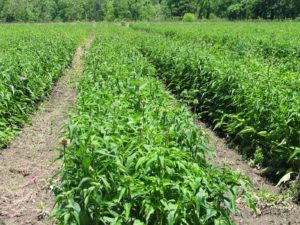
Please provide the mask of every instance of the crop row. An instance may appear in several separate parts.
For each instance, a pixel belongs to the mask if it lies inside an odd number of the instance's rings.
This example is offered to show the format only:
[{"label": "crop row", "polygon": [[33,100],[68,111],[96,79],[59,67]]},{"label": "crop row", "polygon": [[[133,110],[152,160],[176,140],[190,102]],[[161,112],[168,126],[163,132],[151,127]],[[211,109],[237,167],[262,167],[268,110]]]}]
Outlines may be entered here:
[{"label": "crop row", "polygon": [[150,24],[139,23],[131,25],[131,27],[137,30],[143,30],[152,33],[159,33],[166,36],[175,39],[185,40],[189,42],[193,42],[197,45],[201,45],[202,48],[213,48],[221,52],[230,50],[236,57],[244,58],[246,60],[250,57],[255,58],[259,61],[269,65],[273,67],[277,67],[284,71],[290,71],[299,72],[300,46],[299,40],[300,28],[298,23],[276,23],[272,24],[266,23],[212,23],[190,24]]},{"label": "crop row", "polygon": [[56,200],[56,209],[53,214],[62,224],[225,224],[233,224],[229,214],[237,211],[235,202],[240,193],[250,202],[246,192],[248,181],[242,180],[240,176],[225,168],[216,168],[206,162],[205,155],[210,155],[211,151],[207,149],[204,135],[194,124],[193,116],[185,106],[178,104],[174,98],[165,90],[161,82],[155,78],[157,72],[154,68],[132,43],[126,41],[126,34],[111,26],[100,25],[99,32],[85,60],[85,72],[78,86],[79,92],[76,111],[72,114],[68,128],[67,137],[70,143],[62,150],[63,164],[61,171],[62,181],[60,185],[55,188]]},{"label": "crop row", "polygon": [[145,56],[156,66],[159,75],[165,82],[170,90],[189,101],[197,112],[201,113],[202,117],[212,123],[216,129],[220,129],[230,135],[233,141],[239,145],[243,154],[254,158],[255,163],[260,164],[267,168],[264,173],[279,176],[291,171],[298,171],[300,167],[300,87],[300,77],[296,74],[282,71],[259,63],[255,58],[241,59],[232,56],[230,52],[220,52],[196,44],[155,34],[150,35],[144,32],[135,32],[135,37],[131,30],[126,38],[138,45]]},{"label": "crop row", "polygon": [[0,106],[0,147],[3,147],[18,131],[28,118],[28,114],[32,112],[38,102],[44,99],[49,93],[52,86],[62,72],[64,68],[69,65],[73,57],[74,52],[76,48],[90,30],[91,26],[86,24],[76,25],[35,25],[2,25],[0,28],[1,37],[0,38]]}]

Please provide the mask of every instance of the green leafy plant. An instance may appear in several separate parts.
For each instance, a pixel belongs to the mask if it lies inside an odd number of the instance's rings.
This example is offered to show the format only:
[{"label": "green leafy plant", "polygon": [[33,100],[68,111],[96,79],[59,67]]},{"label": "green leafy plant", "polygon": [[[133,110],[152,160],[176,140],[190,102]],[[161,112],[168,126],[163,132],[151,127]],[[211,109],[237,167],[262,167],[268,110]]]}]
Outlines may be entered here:
[{"label": "green leafy plant", "polygon": [[[256,162],[268,168],[269,174],[277,181],[289,171],[299,171],[298,153],[297,149],[300,143],[299,88],[299,50],[297,46],[299,42],[294,33],[289,30],[294,25],[282,24],[277,26],[283,28],[281,33],[270,41],[270,37],[276,27],[268,27],[250,23],[247,29],[232,24],[208,24],[200,27],[192,24],[179,26],[174,24],[162,25],[153,25],[143,26],[136,23],[132,28],[141,32],[136,32],[135,42],[139,43],[141,52],[155,65],[159,72],[159,76],[166,84],[169,89],[183,99],[198,99],[196,110],[203,118],[221,132],[225,133],[230,136],[232,141],[239,145],[244,155],[250,158],[255,158]],[[264,33],[257,35],[257,29],[264,29]],[[287,40],[285,32],[289,32],[291,39]],[[197,93],[190,96],[184,93]],[[256,149],[261,149],[256,153]]]},{"label": "green leafy plant", "polygon": [[66,136],[70,139],[70,143],[62,154],[63,164],[60,173],[63,182],[54,189],[56,197],[56,207],[52,215],[62,224],[233,224],[230,215],[238,212],[236,201],[239,196],[243,196],[250,206],[254,206],[246,191],[250,182],[226,168],[217,168],[206,162],[205,157],[213,153],[206,146],[206,138],[194,123],[192,115],[184,105],[180,105],[164,88],[162,84],[156,77],[156,70],[139,51],[134,42],[130,41],[132,33],[111,25],[101,25],[96,39],[85,60],[85,72],[78,86],[79,93],[76,110],[71,117]]},{"label": "green leafy plant", "polygon": [[183,17],[183,22],[195,22],[196,20],[196,18],[194,14],[190,13],[185,13]]},{"label": "green leafy plant", "polygon": [[56,24],[41,25],[8,25],[0,27],[0,31],[1,35],[0,40],[0,127],[0,148],[6,145],[15,135],[26,122],[30,114],[36,107],[37,103],[45,99],[50,92],[53,85],[63,71],[70,63],[76,48],[87,35],[91,29],[91,25],[85,24],[72,25]]}]

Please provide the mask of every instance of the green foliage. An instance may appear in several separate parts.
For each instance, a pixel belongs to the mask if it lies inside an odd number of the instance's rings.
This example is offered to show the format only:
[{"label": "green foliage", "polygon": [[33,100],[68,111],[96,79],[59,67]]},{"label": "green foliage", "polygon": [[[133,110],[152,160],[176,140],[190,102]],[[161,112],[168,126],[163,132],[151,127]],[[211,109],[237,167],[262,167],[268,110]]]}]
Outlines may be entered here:
[{"label": "green foliage", "polygon": [[295,19],[300,13],[300,0],[274,0],[270,1],[260,0],[221,0],[217,1],[205,0],[0,0],[0,21],[9,22],[19,21],[34,22],[61,21],[96,20],[119,21],[124,19],[131,20],[160,20],[164,19],[169,20],[181,20],[185,13],[191,13],[195,14],[197,18],[204,19],[209,19],[213,17],[219,18],[240,19]]},{"label": "green foliage", "polygon": [[[254,157],[256,161],[267,167],[269,172],[278,179],[288,171],[299,171],[300,119],[299,109],[300,103],[299,56],[299,26],[294,23],[266,24],[248,23],[234,24],[228,23],[222,24],[214,23],[200,26],[191,24],[185,25],[150,25],[146,26],[137,24],[133,25],[134,30],[148,31],[152,34],[139,32],[135,41],[140,43],[142,52],[149,58],[159,71],[160,76],[166,83],[169,89],[180,95],[184,99],[198,99],[199,104],[194,108],[209,122],[217,129],[228,134],[234,142],[240,146],[244,154],[250,158]],[[273,35],[276,29],[276,36]]]},{"label": "green foliage", "polygon": [[114,9],[113,1],[112,0],[108,0],[106,3],[105,8],[105,18],[103,18],[107,21],[111,22],[115,20]]},{"label": "green foliage", "polygon": [[209,20],[219,20],[222,18],[220,18],[213,13],[212,12],[209,16]]},{"label": "green foliage", "polygon": [[233,20],[238,19],[242,19],[243,13],[243,5],[241,4],[234,4],[230,6],[229,6],[227,10],[227,15],[229,19]]},{"label": "green foliage", "polygon": [[246,200],[251,202],[247,194],[248,181],[236,174],[225,168],[216,168],[206,162],[205,155],[212,153],[206,146],[206,141],[202,133],[194,123],[193,117],[186,107],[178,104],[174,98],[164,89],[160,81],[155,78],[156,70],[139,51],[134,43],[135,34],[128,30],[117,27],[101,25],[96,39],[86,58],[84,75],[78,86],[79,94],[77,104],[77,109],[71,117],[67,135],[70,140],[70,144],[63,155],[63,166],[61,170],[62,183],[55,188],[56,200],[56,208],[53,214],[61,224],[199,224],[233,224],[230,214],[238,211],[235,203],[239,195],[244,196]]},{"label": "green foliage", "polygon": [[85,37],[92,26],[86,24],[76,25],[64,25],[46,25],[42,26],[38,25],[9,25],[0,27],[0,31],[1,35],[0,40],[0,106],[0,147],[2,147],[10,141],[27,120],[29,115],[35,108],[38,102],[47,97],[54,83],[71,61],[75,50],[80,41]]},{"label": "green foliage", "polygon": [[121,21],[121,26],[126,27],[129,25],[127,24],[126,21]]},{"label": "green foliage", "polygon": [[194,14],[190,13],[185,13],[183,17],[183,22],[195,22],[196,20],[196,18]]},{"label": "green foliage", "polygon": [[254,155],[254,163],[258,165],[259,165],[263,164],[264,160],[264,155],[261,148],[259,147],[258,147],[255,152]]}]

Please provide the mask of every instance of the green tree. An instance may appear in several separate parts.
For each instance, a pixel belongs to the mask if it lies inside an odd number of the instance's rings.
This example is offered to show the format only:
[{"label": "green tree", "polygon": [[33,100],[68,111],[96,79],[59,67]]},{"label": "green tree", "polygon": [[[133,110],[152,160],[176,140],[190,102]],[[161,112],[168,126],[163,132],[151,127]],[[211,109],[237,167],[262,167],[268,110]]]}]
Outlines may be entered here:
[{"label": "green tree", "polygon": [[228,18],[232,20],[235,19],[241,19],[243,15],[243,5],[240,3],[236,3],[238,4],[233,4],[228,7],[227,10],[227,14]]},{"label": "green tree", "polygon": [[185,13],[192,13],[196,15],[200,18],[205,18],[209,19],[212,13],[221,18],[228,18],[232,20],[237,19],[257,18],[270,19],[278,19],[295,18],[300,15],[300,0],[0,0],[0,21],[10,22],[17,21],[36,21],[40,22],[55,21],[97,20],[96,21],[104,20],[112,21],[116,19],[125,20],[144,20],[165,19],[176,18],[181,19]]},{"label": "green tree", "polygon": [[114,11],[114,7],[113,0],[107,0],[104,7],[105,11],[105,15],[104,19],[107,21],[113,21],[115,18]]},{"label": "green tree", "polygon": [[131,14],[129,10],[129,5],[128,0],[114,0],[113,3],[114,12],[114,16],[119,19],[131,19]]}]

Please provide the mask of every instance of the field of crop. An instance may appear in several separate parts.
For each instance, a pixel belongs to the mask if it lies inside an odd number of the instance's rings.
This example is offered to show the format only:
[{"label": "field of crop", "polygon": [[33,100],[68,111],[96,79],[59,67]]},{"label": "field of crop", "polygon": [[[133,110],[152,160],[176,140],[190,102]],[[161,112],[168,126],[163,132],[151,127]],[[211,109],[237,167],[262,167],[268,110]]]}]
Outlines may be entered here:
[{"label": "field of crop", "polygon": [[0,147],[5,146],[15,135],[24,124],[28,118],[28,114],[32,112],[36,104],[47,97],[51,88],[54,83],[71,61],[76,48],[83,40],[91,30],[91,24],[69,25],[52,25],[4,25],[0,26],[0,100]]},{"label": "field of crop", "polygon": [[126,41],[128,33],[124,33],[117,28],[106,26],[99,28],[99,33],[86,59],[86,66],[85,73],[78,87],[79,91],[77,110],[72,117],[68,130],[68,137],[71,143],[63,153],[64,166],[61,171],[63,176],[62,184],[55,189],[58,206],[54,214],[64,224],[129,224],[210,224],[214,222],[218,224],[231,224],[230,213],[236,212],[235,200],[241,193],[249,201],[246,191],[248,183],[244,181],[236,174],[227,169],[219,170],[208,164],[205,160],[205,155],[210,153],[203,135],[195,125],[192,114],[183,106],[178,104],[164,89],[160,81],[156,80],[155,76],[156,70],[138,50],[135,45]]},{"label": "field of crop", "polygon": [[[70,113],[61,142],[55,135],[53,142],[63,144],[58,156],[62,166],[54,177],[49,179],[51,188],[55,196],[55,208],[50,216],[59,224],[152,224],[156,225],[199,224],[235,224],[235,217],[240,211],[239,207],[255,212],[259,187],[254,190],[250,178],[220,163],[212,163],[214,155],[208,136],[198,127],[198,120],[204,121],[221,136],[239,149],[241,154],[253,165],[263,168],[262,173],[270,180],[283,183],[297,178],[300,168],[300,24],[291,22],[269,23],[221,23],[134,23],[127,27],[116,24],[96,24],[83,23],[73,24],[0,25],[0,72],[0,147],[6,146],[28,121],[29,116],[50,93],[64,71],[71,64],[75,51],[86,52],[80,63],[71,66],[80,73],[74,93],[74,108]],[[92,37],[92,45],[86,48],[80,44],[88,37]],[[32,181],[38,189],[38,176],[33,176]],[[0,208],[0,225],[2,213]]]},{"label": "field of crop", "polygon": [[204,120],[208,120],[214,127],[231,136],[232,140],[241,147],[241,152],[248,157],[253,158],[255,163],[266,167],[265,174],[279,177],[288,172],[298,172],[300,167],[300,63],[299,39],[300,27],[297,23],[262,24],[226,23],[210,23],[199,25],[183,25],[173,24],[163,25],[137,24],[132,27],[138,31],[134,40],[140,47],[145,56],[159,69],[158,75],[168,84],[168,88],[191,102],[196,101],[197,103],[194,107]]}]

